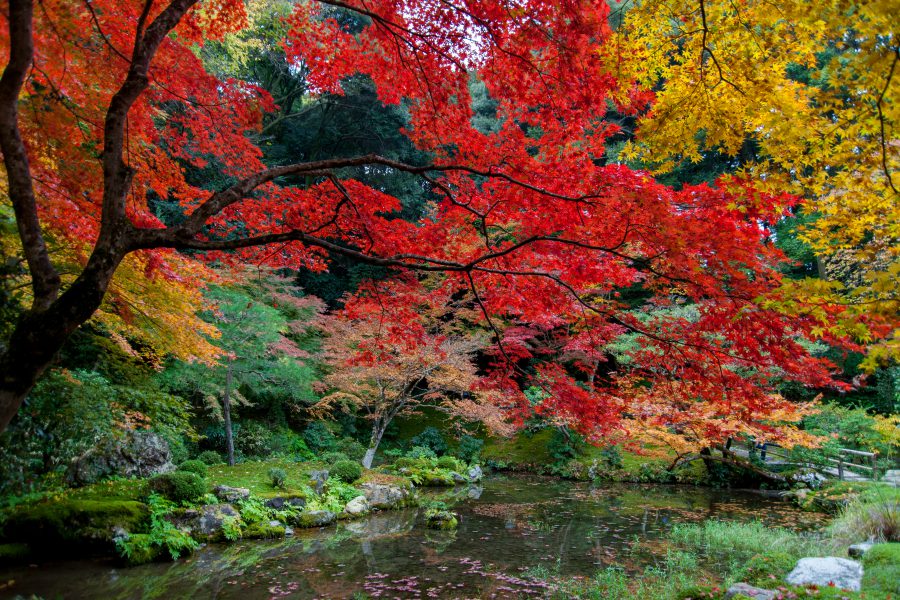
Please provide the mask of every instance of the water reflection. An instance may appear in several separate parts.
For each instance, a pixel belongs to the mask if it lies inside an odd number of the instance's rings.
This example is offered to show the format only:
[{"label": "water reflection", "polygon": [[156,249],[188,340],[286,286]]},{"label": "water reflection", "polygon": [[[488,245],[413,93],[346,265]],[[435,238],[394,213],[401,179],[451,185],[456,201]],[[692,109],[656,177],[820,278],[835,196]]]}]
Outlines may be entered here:
[{"label": "water reflection", "polygon": [[2,580],[15,579],[17,584],[7,596],[36,594],[43,597],[123,599],[180,598],[351,598],[357,592],[376,598],[518,598],[544,595],[544,587],[521,576],[526,569],[542,566],[567,574],[591,575],[599,566],[614,563],[638,570],[654,559],[651,542],[634,551],[634,540],[656,541],[676,522],[696,522],[711,518],[753,520],[800,529],[814,529],[821,521],[821,515],[802,512],[786,503],[743,493],[670,486],[612,485],[599,486],[528,477],[503,477],[487,480],[484,485],[433,493],[434,497],[452,505],[460,515],[460,527],[455,533],[424,529],[419,509],[376,514],[364,521],[348,522],[319,530],[298,531],[297,537],[277,542],[243,542],[228,546],[208,546],[186,561],[120,569],[108,562],[71,562],[0,571]]}]

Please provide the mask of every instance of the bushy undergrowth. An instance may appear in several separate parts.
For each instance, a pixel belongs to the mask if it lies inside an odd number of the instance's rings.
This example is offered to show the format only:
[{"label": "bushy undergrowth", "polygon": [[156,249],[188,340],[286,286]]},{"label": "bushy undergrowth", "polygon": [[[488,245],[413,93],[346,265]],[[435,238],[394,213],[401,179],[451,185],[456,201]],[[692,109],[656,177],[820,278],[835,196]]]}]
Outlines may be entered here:
[{"label": "bushy undergrowth", "polygon": [[331,466],[330,473],[332,476],[346,483],[352,483],[361,477],[363,472],[362,467],[358,462],[344,459],[336,462]]},{"label": "bushy undergrowth", "polygon": [[828,528],[829,535],[837,541],[847,544],[867,540],[886,542],[900,542],[900,499],[896,494],[886,494],[880,498],[875,494],[868,494],[849,503],[841,512]]},{"label": "bushy undergrowth", "polygon": [[177,471],[170,473],[160,474],[150,479],[150,490],[176,503],[186,503],[194,501],[206,493],[206,480],[193,472],[181,471]]},{"label": "bushy undergrowth", "polygon": [[199,547],[199,543],[191,538],[190,534],[178,528],[165,517],[174,510],[175,505],[158,494],[152,494],[147,501],[150,508],[150,529],[148,534],[134,534],[120,538],[116,542],[117,549],[123,558],[131,564],[140,564],[152,561],[166,554],[174,561],[184,554],[189,554]]}]

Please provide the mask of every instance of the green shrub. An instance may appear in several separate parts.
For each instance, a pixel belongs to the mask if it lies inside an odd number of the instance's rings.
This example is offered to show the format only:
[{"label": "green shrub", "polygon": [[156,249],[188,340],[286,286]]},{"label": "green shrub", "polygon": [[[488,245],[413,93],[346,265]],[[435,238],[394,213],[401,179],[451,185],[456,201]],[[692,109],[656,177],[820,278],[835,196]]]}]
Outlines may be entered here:
[{"label": "green shrub", "polygon": [[157,475],[150,479],[149,484],[151,490],[172,501],[180,503],[191,502],[204,495],[206,491],[205,479],[195,473],[183,471]]},{"label": "green shrub", "polygon": [[428,426],[419,434],[411,439],[413,446],[418,446],[428,448],[436,455],[441,455],[447,452],[448,446],[446,441],[440,431],[436,428],[432,426]]},{"label": "green shrub", "polygon": [[150,510],[146,504],[133,500],[83,499],[69,496],[31,504],[18,505],[6,512],[3,527],[4,541],[29,543],[32,547],[54,551],[63,546],[71,545],[83,549],[98,546],[105,550],[112,545],[113,532],[117,527],[133,533],[144,530],[149,522]]},{"label": "green shrub", "polygon": [[349,438],[342,438],[336,445],[337,450],[343,453],[353,460],[361,460],[366,452],[366,448],[361,443],[355,439],[347,437]]},{"label": "green shrub", "polygon": [[222,458],[217,452],[210,450],[201,452],[196,459],[207,465],[217,465],[223,462]]},{"label": "green shrub", "polygon": [[284,489],[286,482],[286,478],[287,476],[285,470],[281,468],[273,467],[268,470],[268,474],[272,487]]},{"label": "green shrub", "polygon": [[206,463],[200,460],[195,459],[193,460],[189,460],[182,463],[178,466],[178,471],[191,472],[205,478],[207,475],[208,468]]},{"label": "green shrub", "polygon": [[437,462],[437,466],[440,468],[447,469],[453,471],[461,472],[465,467],[455,458],[449,455],[445,455],[440,457]]},{"label": "green shrub", "polygon": [[321,456],[321,461],[329,465],[342,461],[349,460],[350,458],[348,455],[342,452],[327,452]]},{"label": "green shrub", "polygon": [[623,465],[623,460],[621,451],[619,447],[615,445],[609,445],[601,449],[600,454],[606,466],[613,469],[620,469]]},{"label": "green shrub", "polygon": [[357,462],[349,460],[340,460],[332,465],[330,471],[330,475],[346,483],[352,483],[361,477],[363,470],[361,464]]},{"label": "green shrub", "polygon": [[405,456],[396,459],[394,463],[394,467],[398,469],[408,468],[412,468],[416,467],[420,465],[420,461],[417,459]]},{"label": "green shrub", "polygon": [[484,440],[468,435],[463,435],[460,440],[455,454],[462,460],[468,463],[473,463],[478,461],[484,445]]},{"label": "green shrub", "polygon": [[406,453],[407,458],[418,459],[433,459],[437,458],[435,453],[431,448],[422,446],[415,446]]},{"label": "green shrub", "polygon": [[335,448],[336,440],[334,435],[323,421],[316,421],[309,424],[303,432],[303,437],[309,449],[313,452],[317,454],[333,450]]},{"label": "green shrub", "polygon": [[299,434],[285,427],[282,427],[275,430],[271,435],[270,441],[271,443],[272,455],[276,456],[285,457],[301,461],[310,460],[315,457],[308,447],[303,437]]},{"label": "green shrub", "polygon": [[250,421],[244,423],[234,440],[236,450],[242,455],[248,457],[268,457],[275,452],[272,428],[262,423],[254,421]]}]

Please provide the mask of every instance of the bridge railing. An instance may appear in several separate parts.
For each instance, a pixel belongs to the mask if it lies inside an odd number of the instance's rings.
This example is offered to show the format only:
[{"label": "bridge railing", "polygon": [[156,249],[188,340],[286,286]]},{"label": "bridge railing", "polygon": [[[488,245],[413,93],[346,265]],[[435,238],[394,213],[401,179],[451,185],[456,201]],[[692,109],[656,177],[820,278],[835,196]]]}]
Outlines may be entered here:
[{"label": "bridge railing", "polygon": [[734,440],[733,444],[746,449],[749,456],[756,452],[763,462],[771,462],[772,457],[786,463],[793,463],[808,467],[832,477],[836,475],[839,480],[844,480],[848,473],[853,474],[877,481],[879,476],[878,457],[877,453],[844,448],[838,449],[837,456],[823,456],[813,459],[806,457],[799,459],[794,456],[787,450],[775,443],[755,443],[751,440]]}]

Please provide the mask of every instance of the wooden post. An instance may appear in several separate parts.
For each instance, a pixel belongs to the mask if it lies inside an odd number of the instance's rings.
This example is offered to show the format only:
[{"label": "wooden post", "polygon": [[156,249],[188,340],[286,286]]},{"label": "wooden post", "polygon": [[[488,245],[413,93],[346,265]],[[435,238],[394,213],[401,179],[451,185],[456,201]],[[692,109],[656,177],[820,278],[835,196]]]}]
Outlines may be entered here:
[{"label": "wooden post", "polygon": [[872,481],[878,481],[877,462],[877,454],[872,452]]},{"label": "wooden post", "polygon": [[844,458],[843,454],[839,454],[838,472],[839,480],[843,482],[844,476]]}]

